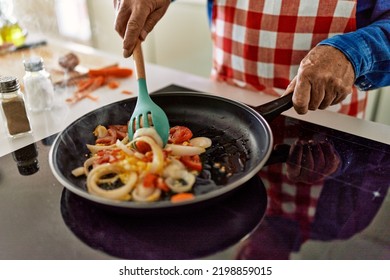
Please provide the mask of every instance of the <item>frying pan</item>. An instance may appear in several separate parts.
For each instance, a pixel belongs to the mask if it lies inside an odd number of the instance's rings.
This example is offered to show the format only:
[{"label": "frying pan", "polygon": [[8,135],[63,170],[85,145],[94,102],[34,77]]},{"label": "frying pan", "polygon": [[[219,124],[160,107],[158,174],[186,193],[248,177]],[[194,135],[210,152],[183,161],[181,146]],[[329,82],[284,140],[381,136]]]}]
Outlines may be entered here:
[{"label": "frying pan", "polygon": [[[258,172],[266,163],[271,153],[273,144],[272,133],[267,121],[271,120],[282,112],[292,107],[292,93],[257,107],[252,108],[239,102],[205,93],[170,92],[152,94],[152,100],[165,111],[169,119],[170,126],[181,125],[189,127],[193,132],[194,136],[205,136],[212,139],[213,144],[202,156],[204,169],[197,179],[194,187],[195,199],[176,203],[168,201],[161,201],[149,203],[144,203],[129,201],[115,201],[93,195],[87,192],[85,182],[85,177],[74,177],[70,172],[75,168],[82,166],[88,152],[86,144],[95,143],[93,132],[97,125],[126,124],[136,104],[136,98],[127,99],[107,105],[84,115],[72,123],[57,136],[50,150],[49,157],[49,163],[52,171],[57,180],[70,191],[81,197],[108,209],[121,213],[140,214],[150,214],[179,213],[210,205],[232,194],[242,186]],[[221,170],[215,163],[225,166],[225,170]]]}]

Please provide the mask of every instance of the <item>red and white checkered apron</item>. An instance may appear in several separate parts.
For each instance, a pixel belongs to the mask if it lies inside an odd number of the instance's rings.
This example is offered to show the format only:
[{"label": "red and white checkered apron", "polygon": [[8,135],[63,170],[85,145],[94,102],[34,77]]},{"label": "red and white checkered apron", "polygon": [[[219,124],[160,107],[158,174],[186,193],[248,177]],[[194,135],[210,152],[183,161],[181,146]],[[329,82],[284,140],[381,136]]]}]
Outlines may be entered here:
[{"label": "red and white checkered apron", "polygon": [[[348,0],[344,1],[336,0],[214,0],[212,23],[212,32],[214,44],[212,78],[251,90],[260,91],[277,96],[281,94],[295,76],[299,67],[300,62],[308,52],[322,40],[335,35],[353,31],[356,27],[355,20],[356,0]],[[333,111],[363,118],[366,105],[367,93],[354,88],[352,93],[340,104],[328,108]]]},{"label": "red and white checkered apron", "polygon": [[[302,242],[309,238],[311,229],[311,225],[315,215],[317,205],[323,186],[323,181],[311,184],[297,182],[292,182],[287,176],[286,165],[284,162],[263,167],[258,174],[267,189],[268,202],[267,209],[267,216],[276,216],[295,221],[299,226]],[[277,144],[284,144],[293,145],[297,139],[296,134],[290,135],[290,131],[296,131],[300,127],[295,122],[291,122],[288,118],[278,118],[273,121],[273,126],[279,128],[273,131],[274,142]],[[298,126],[293,129],[292,126]]]}]

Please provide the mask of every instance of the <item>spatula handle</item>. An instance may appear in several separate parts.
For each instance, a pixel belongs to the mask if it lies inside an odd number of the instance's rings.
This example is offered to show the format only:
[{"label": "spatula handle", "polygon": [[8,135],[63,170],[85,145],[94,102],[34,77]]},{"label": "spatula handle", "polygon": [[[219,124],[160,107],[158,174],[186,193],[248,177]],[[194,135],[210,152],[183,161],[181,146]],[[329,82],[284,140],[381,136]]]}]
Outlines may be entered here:
[{"label": "spatula handle", "polygon": [[135,65],[136,71],[137,79],[146,79],[145,69],[145,65],[144,60],[142,49],[141,42],[139,39],[133,51],[133,57]]}]

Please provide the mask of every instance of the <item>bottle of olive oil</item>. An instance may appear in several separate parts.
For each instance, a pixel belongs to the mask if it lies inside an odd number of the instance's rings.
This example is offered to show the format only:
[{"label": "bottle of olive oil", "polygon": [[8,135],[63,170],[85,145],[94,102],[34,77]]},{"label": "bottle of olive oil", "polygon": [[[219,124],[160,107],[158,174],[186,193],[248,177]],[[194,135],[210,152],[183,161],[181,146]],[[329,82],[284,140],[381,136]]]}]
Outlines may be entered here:
[{"label": "bottle of olive oil", "polygon": [[13,14],[13,4],[12,0],[0,0],[0,44],[10,43],[17,47],[23,45],[25,41],[27,34],[26,30],[22,28],[17,19]]}]

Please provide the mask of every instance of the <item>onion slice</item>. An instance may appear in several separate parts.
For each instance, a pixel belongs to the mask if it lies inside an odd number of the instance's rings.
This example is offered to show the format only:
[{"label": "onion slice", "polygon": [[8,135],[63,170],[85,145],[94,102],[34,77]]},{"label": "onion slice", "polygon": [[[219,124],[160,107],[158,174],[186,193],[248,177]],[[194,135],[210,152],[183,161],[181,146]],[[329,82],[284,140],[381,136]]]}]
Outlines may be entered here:
[{"label": "onion slice", "polygon": [[179,156],[190,156],[197,155],[201,154],[205,152],[205,148],[196,146],[189,146],[173,144],[167,144],[165,148],[168,150],[172,151],[172,155]]},{"label": "onion slice", "polygon": [[205,148],[205,149],[209,148],[212,144],[212,140],[210,138],[206,137],[195,137],[191,139],[190,138],[189,143],[193,146],[195,146]]},{"label": "onion slice", "polygon": [[163,148],[163,142],[160,136],[157,132],[155,128],[151,127],[143,127],[145,128],[140,128],[136,130],[134,134],[133,139],[134,140],[142,136],[148,136],[152,138],[157,144],[159,147]]},{"label": "onion slice", "polygon": [[163,151],[162,150],[158,145],[151,137],[147,136],[140,136],[130,142],[131,145],[138,141],[142,141],[147,143],[151,147],[153,155],[150,172],[152,173],[156,173],[160,174],[162,172],[164,161]]},{"label": "onion slice", "polygon": [[156,201],[160,198],[161,194],[161,190],[157,188],[147,188],[143,186],[143,183],[139,183],[135,189],[133,190],[132,195],[134,201],[143,202],[149,202]]},{"label": "onion slice", "polygon": [[173,173],[171,174],[172,176],[165,179],[165,182],[168,186],[173,192],[178,193],[187,192],[191,190],[193,185],[194,185],[196,179],[195,175],[191,173],[186,170],[176,170],[170,173]]},{"label": "onion slice", "polygon": [[120,187],[110,190],[106,190],[98,186],[97,182],[98,182],[100,178],[112,173],[116,173],[118,174],[122,172],[121,168],[115,165],[109,164],[102,164],[92,169],[87,178],[87,186],[89,192],[99,196],[111,199],[115,199],[120,200],[127,198],[126,197],[131,191],[134,187],[137,181],[138,175],[134,172],[131,173],[126,183]]},{"label": "onion slice", "polygon": [[124,144],[118,139],[117,138],[116,145],[119,148],[128,155],[134,155],[134,152]]}]

